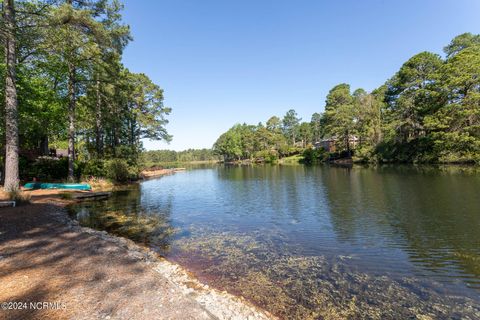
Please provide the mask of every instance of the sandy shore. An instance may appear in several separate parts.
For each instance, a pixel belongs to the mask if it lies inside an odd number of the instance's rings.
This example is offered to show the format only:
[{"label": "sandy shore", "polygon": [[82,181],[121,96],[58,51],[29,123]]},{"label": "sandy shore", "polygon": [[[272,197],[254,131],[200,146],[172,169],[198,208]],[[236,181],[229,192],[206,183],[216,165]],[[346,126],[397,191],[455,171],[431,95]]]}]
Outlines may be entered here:
[{"label": "sandy shore", "polygon": [[77,222],[70,219],[64,206],[72,201],[60,198],[57,191],[39,192],[33,193],[31,204],[10,208],[0,208],[0,302],[11,302],[0,309],[0,319],[270,319],[275,318],[243,299],[214,289],[202,284],[181,267],[162,258],[149,249],[139,246],[129,240],[79,226]]},{"label": "sandy shore", "polygon": [[151,178],[158,177],[171,174],[178,172],[184,171],[187,169],[183,168],[170,168],[172,169],[167,169],[149,170],[145,170],[141,172],[141,176],[144,178]]}]

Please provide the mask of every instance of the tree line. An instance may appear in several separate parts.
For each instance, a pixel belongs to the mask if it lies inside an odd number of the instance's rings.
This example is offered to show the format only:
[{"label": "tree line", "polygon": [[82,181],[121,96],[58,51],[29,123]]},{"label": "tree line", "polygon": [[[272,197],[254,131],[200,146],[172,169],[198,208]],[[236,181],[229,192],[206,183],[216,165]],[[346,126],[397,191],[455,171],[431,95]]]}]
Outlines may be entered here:
[{"label": "tree line", "polygon": [[[227,160],[238,160],[259,157],[280,157],[314,147],[323,139],[334,141],[337,153],[342,153],[348,157],[353,156],[354,160],[370,162],[480,163],[480,35],[465,33],[454,38],[444,49],[444,56],[429,52],[422,52],[412,57],[401,66],[400,70],[380,87],[369,92],[362,89],[352,90],[348,84],[342,83],[332,88],[327,95],[323,113],[314,113],[309,122],[302,122],[294,110],[289,110],[283,119],[272,117],[265,124],[261,123],[257,125],[237,124],[219,137],[213,149]],[[352,137],[356,142],[352,146]],[[317,156],[323,156],[320,151]]]},{"label": "tree line", "polygon": [[211,149],[188,149],[183,151],[165,150],[151,150],[142,152],[140,158],[141,163],[145,166],[148,167],[161,165],[165,163],[188,162],[212,161],[216,161],[220,160],[219,156]]},{"label": "tree line", "polygon": [[320,114],[313,114],[311,123],[302,122],[295,110],[291,109],[285,115],[282,119],[274,115],[264,123],[260,123],[256,125],[236,124],[218,138],[213,147],[214,151],[218,154],[222,155],[226,161],[250,159],[255,158],[262,158],[266,160],[271,160],[297,153],[304,147],[311,144],[314,139],[320,137]]},{"label": "tree line", "polygon": [[121,159],[134,166],[142,147],[141,139],[145,138],[168,141],[172,138],[165,129],[170,108],[163,105],[163,90],[144,74],[131,72],[121,63],[123,50],[132,39],[129,26],[123,23],[121,14],[122,4],[116,0],[2,0],[1,5],[2,14],[0,40],[0,46],[4,59],[0,65],[0,72],[4,80],[0,85],[1,117],[0,133],[5,151],[4,166],[4,186],[7,191],[19,189],[19,165],[26,161],[18,155],[28,151],[47,156],[51,155],[50,148],[67,149],[68,179],[72,180],[79,174],[74,171],[80,167],[76,162],[116,158]]}]

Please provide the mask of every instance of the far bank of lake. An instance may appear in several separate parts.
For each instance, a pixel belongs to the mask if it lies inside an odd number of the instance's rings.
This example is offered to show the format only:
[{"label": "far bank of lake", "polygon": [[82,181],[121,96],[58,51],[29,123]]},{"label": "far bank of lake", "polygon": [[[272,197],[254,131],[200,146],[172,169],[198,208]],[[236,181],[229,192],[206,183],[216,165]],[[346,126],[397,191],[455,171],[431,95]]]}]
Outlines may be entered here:
[{"label": "far bank of lake", "polygon": [[372,167],[292,166],[207,166],[161,178],[145,181],[126,190],[117,192],[108,200],[78,204],[71,208],[73,215],[84,225],[111,232],[146,244],[169,259],[189,269],[201,280],[213,286],[244,297],[281,317],[303,319],[323,317],[328,318],[406,318],[410,317],[475,319],[480,317],[480,173],[474,168],[465,167],[395,166]]}]

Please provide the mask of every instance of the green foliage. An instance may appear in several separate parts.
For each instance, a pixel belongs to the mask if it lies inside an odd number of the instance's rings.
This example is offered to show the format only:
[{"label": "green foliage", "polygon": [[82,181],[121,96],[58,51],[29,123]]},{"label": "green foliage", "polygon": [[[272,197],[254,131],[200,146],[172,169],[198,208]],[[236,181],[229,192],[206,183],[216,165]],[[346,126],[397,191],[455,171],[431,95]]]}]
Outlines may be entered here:
[{"label": "green foliage", "polygon": [[272,132],[277,132],[281,130],[281,119],[276,116],[272,116],[266,123],[266,129]]},{"label": "green foliage", "polygon": [[296,165],[303,162],[303,155],[298,153],[296,154],[279,159],[278,163],[280,163],[283,165]]},{"label": "green foliage", "polygon": [[219,154],[224,156],[226,160],[239,160],[243,157],[246,152],[243,151],[242,139],[241,132],[241,125],[236,125],[225,133],[221,135],[215,143],[213,149]]},{"label": "green foliage", "polygon": [[[17,1],[17,80],[20,146],[22,151],[32,154],[49,155],[48,146],[66,150],[69,142],[74,145],[76,159],[74,166],[75,176],[108,176],[115,180],[124,181],[137,177],[139,162],[144,166],[167,162],[173,163],[223,159],[227,161],[248,159],[274,162],[284,157],[303,153],[307,162],[323,161],[331,157],[354,154],[354,160],[389,162],[480,162],[480,35],[465,33],[454,38],[444,49],[447,58],[428,52],[421,52],[404,63],[398,72],[381,87],[370,92],[360,89],[352,91],[349,84],[343,83],[332,88],[326,98],[324,114],[314,113],[309,122],[303,122],[294,109],[288,110],[282,119],[274,115],[264,123],[255,125],[236,124],[217,139],[212,150],[160,151],[142,152],[142,139],[171,141],[172,136],[165,130],[171,109],[163,104],[165,92],[142,73],[131,73],[122,63],[122,51],[131,39],[129,27],[122,22],[121,5],[115,0],[60,2],[30,1]],[[36,177],[40,179],[65,179],[67,160],[41,157],[36,162],[26,158],[20,158],[20,174],[26,178]],[[329,155],[313,146],[323,138],[336,140],[336,155]],[[5,100],[5,82],[0,81],[0,102],[3,111]],[[0,112],[0,135],[5,136],[5,112]],[[3,60],[0,64],[0,74],[5,76],[5,64]],[[0,51],[4,56],[4,44],[0,44]]]},{"label": "green foliage", "polygon": [[140,163],[144,166],[149,167],[157,164],[172,163],[193,162],[212,161],[216,161],[220,160],[220,157],[214,153],[213,149],[189,149],[184,151],[162,150],[157,150],[145,151],[141,153],[140,158]]},{"label": "green foliage", "polygon": [[427,52],[423,52],[414,56],[410,59],[401,67],[399,72],[391,79],[387,83],[386,99],[388,103],[389,120],[389,124],[395,131],[395,137],[405,143],[418,138],[424,134],[425,127],[424,120],[425,116],[441,107],[442,102],[442,98],[441,94],[438,90],[439,72],[443,63],[439,55]]},{"label": "green foliage", "polygon": [[442,72],[444,76],[442,80],[442,89],[449,93],[448,98],[442,107],[425,117],[426,127],[431,131],[430,134],[434,142],[434,149],[440,161],[445,161],[453,158],[455,162],[464,161],[477,161],[480,151],[480,45],[471,46],[457,53],[445,63]]},{"label": "green foliage", "polygon": [[18,69],[18,82],[17,80],[19,111],[19,134],[22,138],[23,148],[31,149],[36,147],[42,139],[49,136],[54,137],[61,135],[66,129],[67,121],[59,121],[59,119],[66,119],[66,110],[62,105],[62,97],[54,89],[54,83],[49,79],[42,76],[41,70],[22,65]]},{"label": "green foliage", "polygon": [[422,53],[411,58],[388,83],[389,88],[386,93],[388,105],[386,121],[386,138],[377,149],[377,154],[381,160],[416,162],[478,162],[480,151],[480,48],[479,41],[480,37],[469,34],[464,34],[453,39],[450,45],[445,48],[448,58],[444,61],[437,55],[429,53]]},{"label": "green foliage", "polygon": [[129,165],[127,161],[123,159],[112,159],[106,161],[104,166],[105,170],[105,176],[110,179],[117,182],[124,182],[138,178],[138,168]]},{"label": "green foliage", "polygon": [[305,148],[310,141],[311,143],[313,136],[313,132],[311,123],[306,122],[302,122],[298,127],[298,138],[301,142],[302,148]]},{"label": "green foliage", "polygon": [[461,51],[470,47],[480,45],[480,35],[476,35],[469,33],[465,33],[455,37],[451,42],[451,43],[444,48],[444,52],[446,53],[448,58],[450,58]]},{"label": "green foliage", "polygon": [[[49,155],[48,148],[67,149],[69,143],[74,145],[76,161],[73,165],[77,179],[83,171],[99,176],[99,167],[88,165],[91,159],[123,158],[130,167],[136,167],[144,138],[169,141],[171,137],[166,130],[170,108],[163,105],[164,91],[144,74],[131,72],[122,65],[122,51],[131,39],[129,27],[122,22],[122,6],[117,0],[72,1],[16,1],[17,15],[17,82],[19,121],[20,151],[35,155]],[[23,166],[22,175],[26,177],[38,176],[54,179],[63,178],[63,169],[56,173],[51,171],[53,164],[44,161],[31,168]],[[5,136],[4,112],[0,112],[0,135]],[[0,81],[0,104],[4,110],[4,81]],[[5,65],[3,59],[0,63],[0,74],[5,75]],[[3,56],[4,44],[0,41],[0,50]]]},{"label": "green foliage", "polygon": [[311,118],[311,123],[310,121],[311,129],[312,140],[314,143],[320,141],[321,138],[324,134],[324,128],[322,120],[322,115],[319,113],[314,113]]},{"label": "green foliage", "polygon": [[277,158],[293,154],[298,151],[293,146],[288,144],[289,140],[280,129],[278,118],[272,116],[265,126],[261,123],[256,126],[244,124],[239,124],[235,125],[219,137],[215,143],[213,149],[216,154],[223,156],[225,161],[241,160],[258,158],[265,161],[275,161]]},{"label": "green foliage", "polygon": [[283,125],[282,129],[285,136],[288,140],[290,140],[292,144],[296,144],[296,139],[298,135],[299,125],[301,120],[298,116],[295,110],[291,109],[285,115],[282,121],[282,125]]},{"label": "green foliage", "polygon": [[[86,162],[85,161],[81,161],[77,159],[74,162],[74,178],[77,180],[79,180],[81,177],[86,164]],[[67,177],[68,179],[68,176]]]},{"label": "green foliage", "polygon": [[303,151],[302,156],[303,156],[302,163],[308,164],[312,164],[321,163],[327,161],[329,157],[329,154],[322,148],[321,148],[316,149],[308,148]]},{"label": "green foliage", "polygon": [[364,144],[357,146],[354,151],[354,154],[352,158],[355,162],[360,163],[377,162],[378,160],[375,153],[376,149],[372,146],[368,144]]},{"label": "green foliage", "polygon": [[275,163],[277,162],[279,158],[279,154],[278,151],[274,150],[261,150],[255,153],[255,158],[266,163]]},{"label": "green foliage", "polygon": [[359,109],[355,108],[354,99],[350,92],[350,86],[347,84],[339,84],[330,90],[327,96],[323,123],[325,124],[325,131],[328,136],[333,137],[337,139],[337,145],[341,148],[350,151],[351,147],[349,142],[351,137],[357,133],[356,126],[358,116],[357,111]]},{"label": "green foliage", "polygon": [[132,166],[137,165],[137,164],[139,157],[140,150],[135,146],[129,145],[124,145],[120,146],[117,146],[114,151],[115,158],[122,159],[126,160],[128,164]]},{"label": "green foliage", "polygon": [[39,157],[33,164],[26,164],[28,167],[25,176],[28,176],[30,178],[36,178],[39,180],[57,180],[66,179],[68,172],[68,163],[66,158]]},{"label": "green foliage", "polygon": [[[282,120],[274,116],[267,121],[265,126],[236,125],[220,136],[213,148],[227,160],[238,160],[256,158],[268,158],[269,152],[275,152],[279,158],[303,152],[305,164],[351,156],[354,161],[369,162],[404,162],[408,163],[445,162],[480,163],[480,35],[465,33],[454,38],[449,45],[445,47],[446,59],[435,53],[421,52],[405,62],[397,73],[383,85],[369,93],[362,89],[357,89],[352,93],[349,84],[343,83],[332,88],[326,98],[324,114],[314,113],[309,123],[302,123],[294,110],[289,110]],[[329,154],[324,152],[317,143],[324,138],[335,142],[335,149]],[[317,148],[309,148],[310,144]]]},{"label": "green foliage", "polygon": [[100,159],[93,159],[91,160],[86,162],[82,172],[82,175],[86,177],[91,177],[89,176],[96,177],[101,177],[105,176],[105,161]]}]

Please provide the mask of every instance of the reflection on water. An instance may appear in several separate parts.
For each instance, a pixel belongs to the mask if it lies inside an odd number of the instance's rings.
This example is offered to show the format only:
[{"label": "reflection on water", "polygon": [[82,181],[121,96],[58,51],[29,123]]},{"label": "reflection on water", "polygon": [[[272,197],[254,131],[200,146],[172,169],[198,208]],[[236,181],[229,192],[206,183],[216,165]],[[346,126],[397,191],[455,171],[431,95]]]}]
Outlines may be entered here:
[{"label": "reflection on water", "polygon": [[145,210],[141,205],[141,194],[139,188],[129,188],[131,189],[116,192],[112,200],[105,201],[87,202],[80,206],[71,208],[72,212],[81,223],[96,229],[105,230],[116,235],[126,237],[140,243],[151,246],[162,251],[168,251],[170,247],[170,237],[177,232],[172,226],[170,222],[170,210]]},{"label": "reflection on water", "polygon": [[332,318],[480,318],[480,173],[470,168],[394,167],[368,168],[355,167],[350,168],[291,166],[261,166],[237,167],[233,166],[193,170],[155,180],[146,181],[129,191],[118,193],[108,200],[79,204],[71,209],[82,224],[101,229],[145,243],[164,255],[192,270],[199,278],[217,287],[243,296],[282,317],[299,319]]}]

